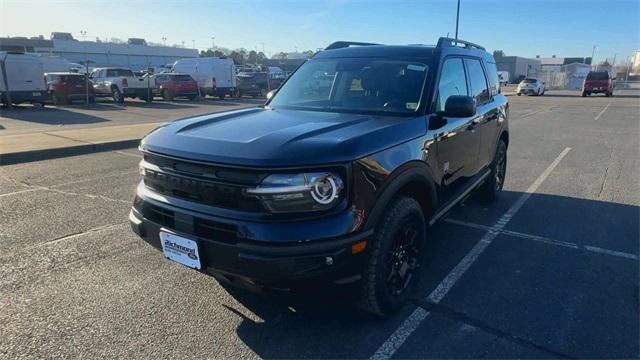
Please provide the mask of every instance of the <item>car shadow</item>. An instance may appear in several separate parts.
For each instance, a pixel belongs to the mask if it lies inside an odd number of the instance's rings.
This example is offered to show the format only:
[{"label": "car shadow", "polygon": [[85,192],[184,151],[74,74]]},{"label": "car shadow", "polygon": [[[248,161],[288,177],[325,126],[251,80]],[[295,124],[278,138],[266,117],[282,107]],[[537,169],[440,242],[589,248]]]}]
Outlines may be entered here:
[{"label": "car shadow", "polygon": [[[369,358],[415,308],[412,304],[395,315],[385,318],[375,318],[356,312],[350,304],[357,293],[354,287],[308,289],[301,294],[282,296],[262,296],[227,286],[223,287],[247,310],[224,304],[225,309],[242,319],[236,330],[238,338],[261,358]],[[637,254],[640,225],[639,221],[640,207],[631,205],[544,194],[533,194],[507,226],[510,231],[519,231],[575,244],[579,248],[568,250],[565,272],[576,272],[575,277],[594,275],[575,271],[574,262],[587,263],[595,272],[612,273],[604,260],[619,261],[620,272],[631,280],[636,293],[638,263],[601,254],[594,255],[583,250],[588,245]],[[524,193],[504,191],[497,202],[485,204],[472,197],[452,210],[448,218],[480,225],[481,229],[452,223],[448,220],[439,222],[428,231],[428,240],[424,249],[425,257],[415,297],[417,303],[424,300],[460,262],[507,210],[521,197]],[[580,321],[580,316],[592,316],[584,309],[565,309],[562,304],[557,304],[558,309],[552,309],[563,314],[568,318],[548,318],[549,323],[544,328],[552,333],[548,336],[572,337],[555,324],[564,321]],[[509,246],[515,246],[524,254],[530,254],[533,240],[509,238]],[[527,323],[501,324],[499,314],[488,314],[489,319],[496,319],[494,324],[488,320],[488,325],[498,328],[509,325],[525,331]],[[506,252],[504,258],[487,260],[489,264],[520,261]],[[600,309],[606,309],[601,299],[589,298],[589,294],[575,294],[585,297],[586,302],[593,301]],[[439,339],[452,346],[465,347],[454,339]],[[510,357],[509,348],[496,349],[501,357]],[[488,270],[472,266],[467,273],[476,274]],[[514,289],[514,294],[527,290],[530,285],[523,283],[521,289]],[[551,244],[533,242],[542,246],[550,246],[549,251],[560,251]],[[628,334],[630,347],[639,334]],[[595,260],[590,256],[606,257],[603,261]],[[542,297],[553,297],[555,294],[536,294]],[[451,296],[467,290],[458,288]],[[505,245],[496,239],[493,246]],[[412,354],[419,358],[428,354]],[[544,338],[548,333],[535,335]],[[632,297],[623,301],[637,301]],[[466,309],[454,309],[462,313]],[[248,316],[246,310],[256,316]],[[597,350],[606,353],[607,349]],[[563,260],[559,266],[565,266]]]},{"label": "car shadow", "polygon": [[[14,106],[12,110],[2,109],[0,112],[0,116],[6,118],[16,120],[51,125],[63,125],[86,124],[105,122],[111,121],[108,119],[84,113],[71,111],[63,107],[52,107],[36,108],[24,106]],[[93,110],[100,109],[102,105],[90,105],[89,109]]]}]

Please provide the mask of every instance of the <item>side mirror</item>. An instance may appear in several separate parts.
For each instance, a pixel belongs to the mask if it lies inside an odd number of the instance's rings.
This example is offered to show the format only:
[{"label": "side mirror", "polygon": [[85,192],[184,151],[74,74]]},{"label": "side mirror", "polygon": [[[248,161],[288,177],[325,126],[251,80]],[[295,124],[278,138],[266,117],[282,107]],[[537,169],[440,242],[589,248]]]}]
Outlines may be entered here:
[{"label": "side mirror", "polygon": [[476,101],[470,96],[455,95],[448,98],[445,104],[445,109],[442,115],[445,117],[470,117],[476,115]]},{"label": "side mirror", "polygon": [[269,100],[275,95],[276,91],[275,89],[270,91],[266,94],[267,101],[268,100]]}]

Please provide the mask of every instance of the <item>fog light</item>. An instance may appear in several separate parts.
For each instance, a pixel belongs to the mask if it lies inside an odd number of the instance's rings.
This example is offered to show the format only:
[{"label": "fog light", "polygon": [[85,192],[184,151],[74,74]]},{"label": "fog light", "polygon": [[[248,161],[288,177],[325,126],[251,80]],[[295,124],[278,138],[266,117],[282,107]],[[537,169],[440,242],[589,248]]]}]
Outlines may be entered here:
[{"label": "fog light", "polygon": [[331,257],[325,257],[325,261],[326,265],[332,265],[334,262],[333,258]]},{"label": "fog light", "polygon": [[362,252],[366,248],[367,242],[366,240],[354,244],[352,245],[351,250],[352,254],[356,254]]}]

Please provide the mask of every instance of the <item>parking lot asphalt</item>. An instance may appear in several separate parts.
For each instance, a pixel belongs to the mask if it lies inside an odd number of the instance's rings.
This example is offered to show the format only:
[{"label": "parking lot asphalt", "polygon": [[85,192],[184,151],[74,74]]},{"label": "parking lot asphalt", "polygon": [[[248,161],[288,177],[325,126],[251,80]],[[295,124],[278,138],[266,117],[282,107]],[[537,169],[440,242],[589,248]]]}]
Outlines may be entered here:
[{"label": "parking lot asphalt", "polygon": [[274,358],[555,358],[559,357],[638,358],[639,314],[640,123],[640,92],[622,91],[615,97],[579,97],[578,92],[549,92],[543,97],[511,97],[511,132],[505,191],[497,202],[484,205],[472,197],[428,231],[427,255],[421,283],[410,307],[387,319],[372,319],[353,313],[340,291],[320,290],[297,299],[268,299],[222,287],[212,278],[165,260],[161,254],[141,241],[128,229],[127,216],[137,179],[138,151],[129,149],[0,167],[0,309],[0,357],[219,358],[257,357]]},{"label": "parking lot asphalt", "polygon": [[246,98],[228,98],[223,100],[210,98],[203,99],[199,101],[191,101],[178,99],[170,102],[156,101],[150,104],[140,100],[127,99],[124,104],[118,104],[106,99],[100,99],[94,104],[87,105],[77,102],[71,105],[54,106],[49,104],[43,108],[26,105],[16,106],[11,110],[4,109],[0,110],[0,136],[64,130],[72,130],[111,126],[151,123],[174,120],[190,116],[223,111],[263,104],[265,99],[259,99]]}]

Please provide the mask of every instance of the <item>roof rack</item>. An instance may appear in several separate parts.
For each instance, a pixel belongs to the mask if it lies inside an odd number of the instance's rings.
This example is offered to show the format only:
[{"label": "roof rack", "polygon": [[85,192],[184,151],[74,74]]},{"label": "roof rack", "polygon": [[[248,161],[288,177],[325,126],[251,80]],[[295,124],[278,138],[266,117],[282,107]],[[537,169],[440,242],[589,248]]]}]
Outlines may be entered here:
[{"label": "roof rack", "polygon": [[360,42],[344,41],[338,41],[331,44],[324,49],[327,50],[331,50],[335,49],[346,48],[352,46],[364,46],[379,45],[381,44],[371,43]]},{"label": "roof rack", "polygon": [[473,48],[485,51],[485,48],[479,45],[466,41],[458,39],[454,39],[445,37],[440,37],[436,46],[436,47],[440,48],[447,47],[457,47],[459,43],[460,44],[464,45],[464,48]]}]

